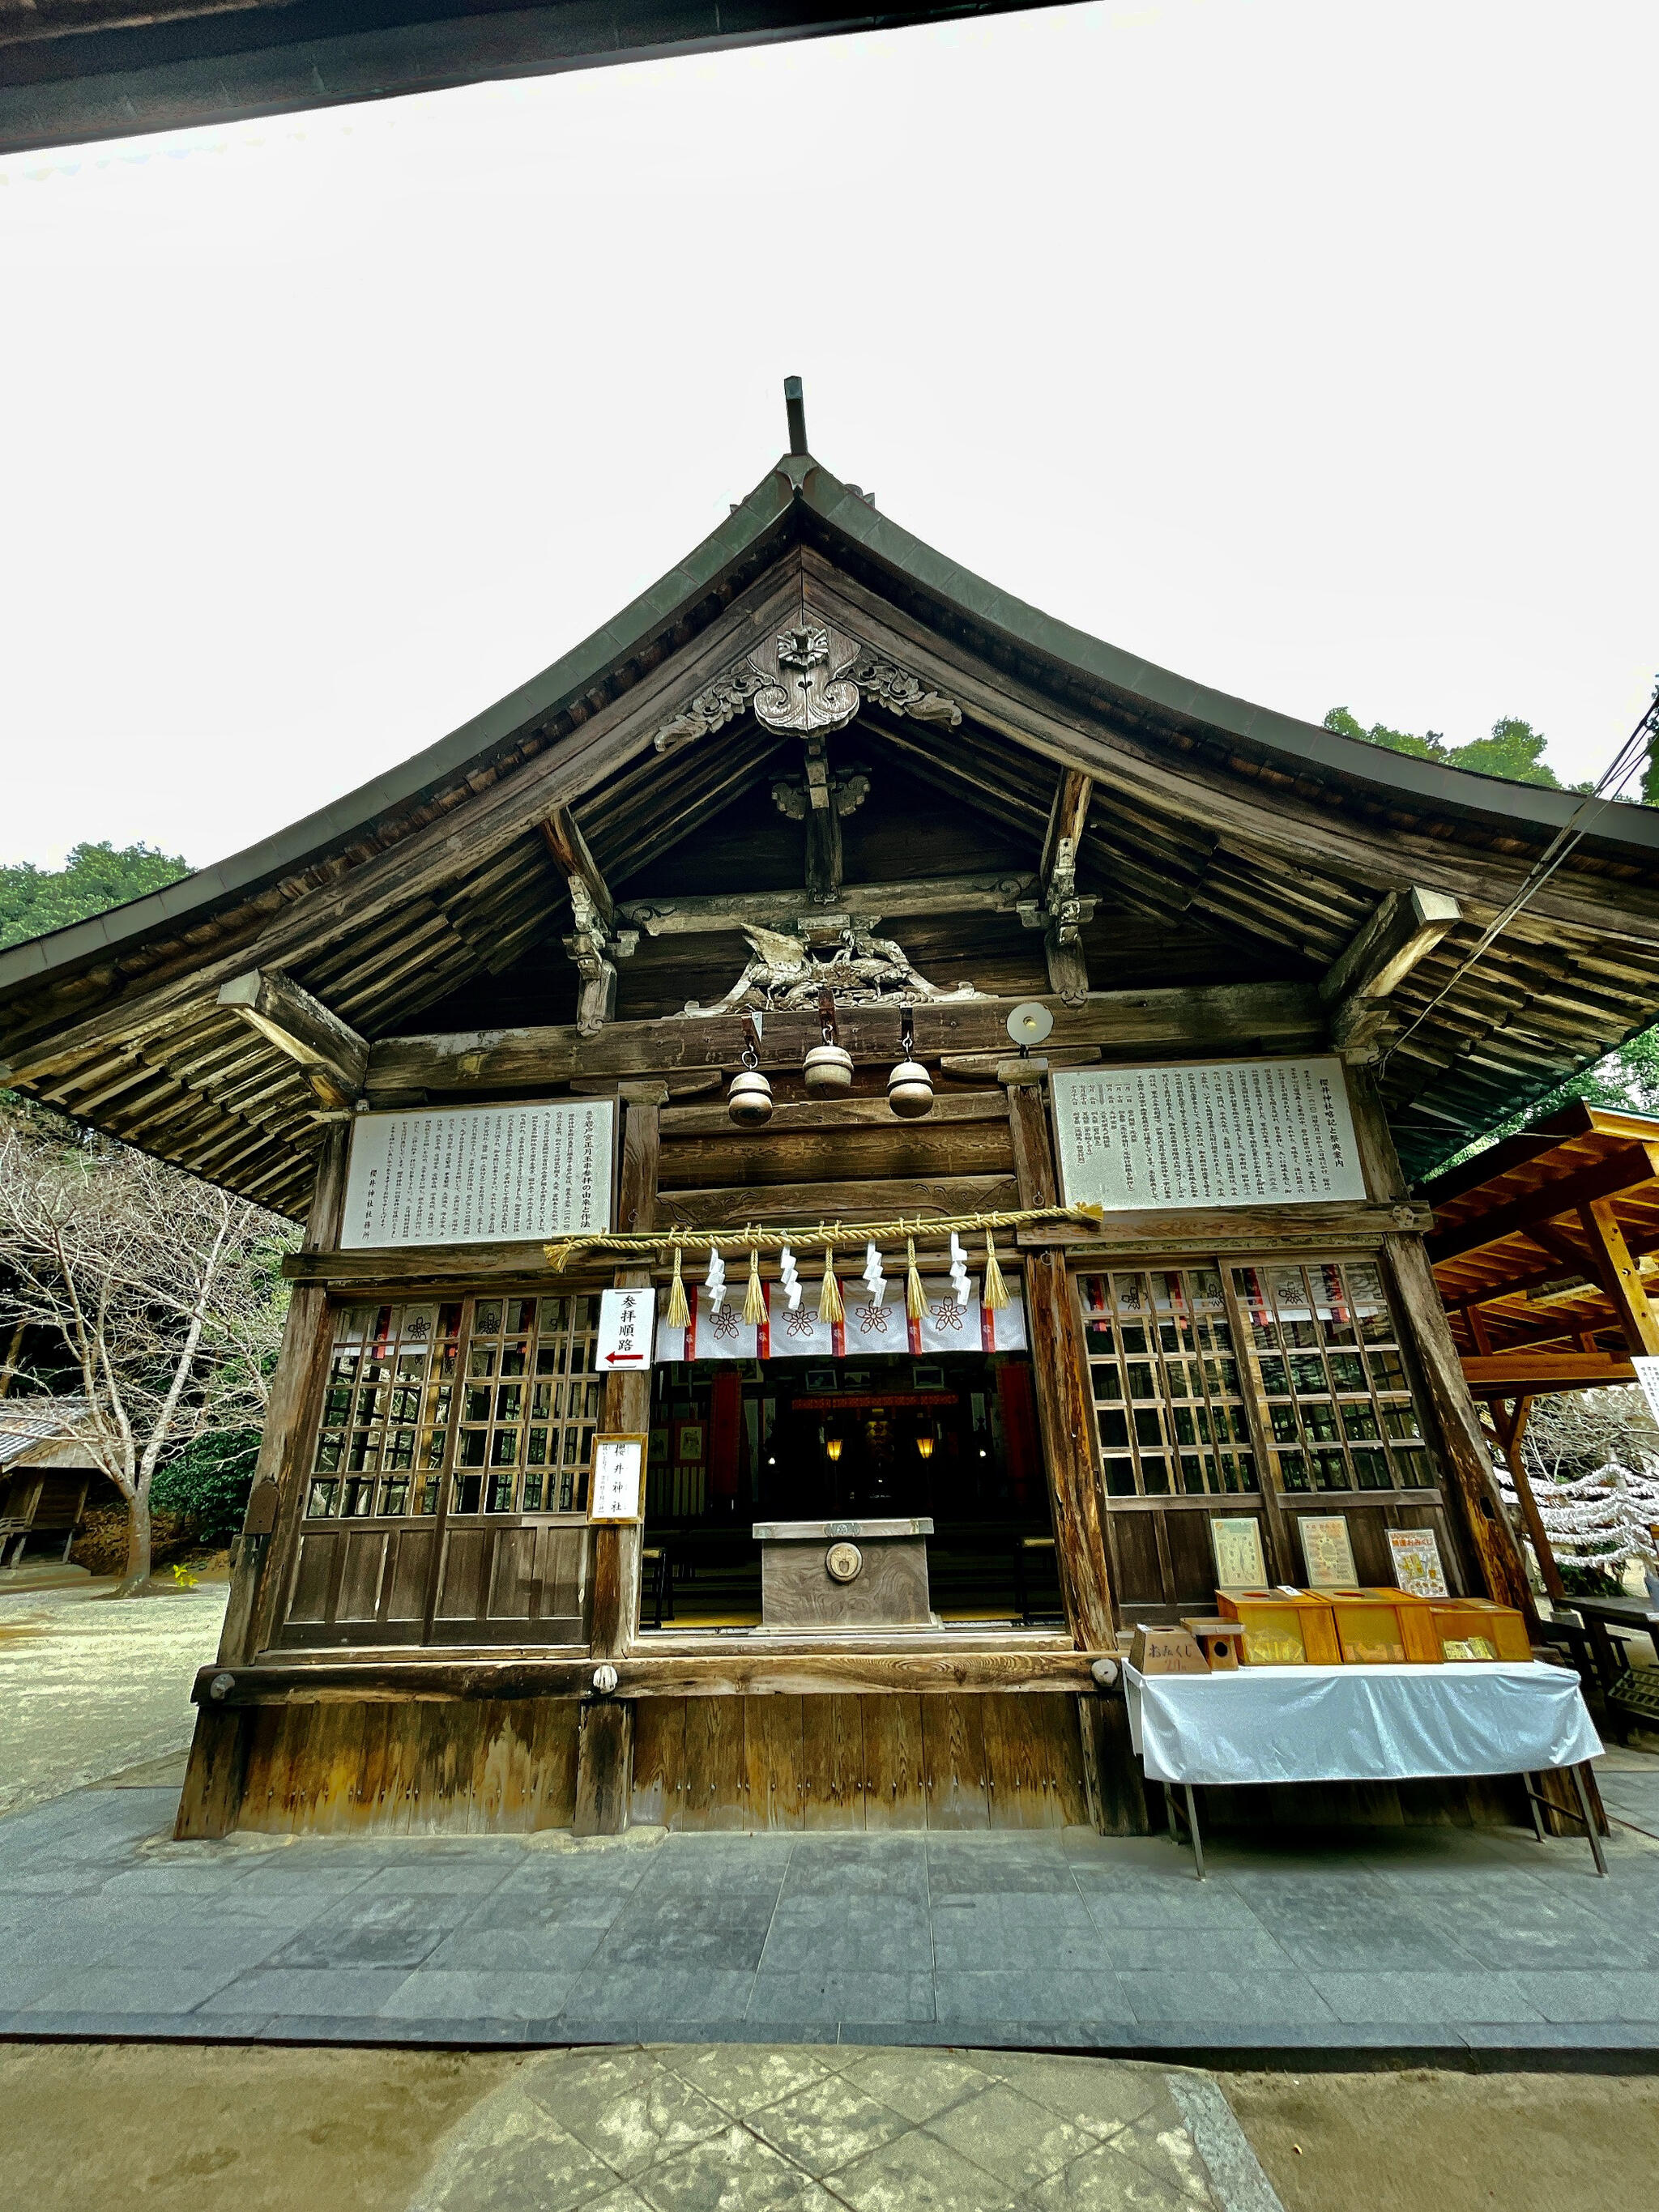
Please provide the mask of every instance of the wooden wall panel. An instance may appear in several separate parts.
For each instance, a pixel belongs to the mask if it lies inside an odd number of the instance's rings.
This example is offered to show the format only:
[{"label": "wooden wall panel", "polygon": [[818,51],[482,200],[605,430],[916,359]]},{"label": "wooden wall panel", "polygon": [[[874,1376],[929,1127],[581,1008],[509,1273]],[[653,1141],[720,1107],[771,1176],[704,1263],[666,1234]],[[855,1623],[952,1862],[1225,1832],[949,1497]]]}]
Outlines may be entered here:
[{"label": "wooden wall panel", "polygon": [[917,1696],[885,1695],[861,1698],[865,1759],[865,1826],[871,1829],[915,1829],[927,1826],[921,1698]]},{"label": "wooden wall panel", "polygon": [[434,1609],[435,1617],[440,1620],[477,1620],[483,1613],[481,1595],[488,1531],[476,1528],[452,1528],[445,1533],[440,1583]]},{"label": "wooden wall panel", "polygon": [[386,1531],[346,1529],[343,1538],[344,1560],[334,1616],[341,1621],[372,1621],[377,1617],[387,1547]]},{"label": "wooden wall panel", "polygon": [[982,1707],[988,1700],[975,1696],[929,1697],[921,1700],[923,1741],[924,1781],[928,1826],[942,1830],[985,1830],[990,1824]]},{"label": "wooden wall panel", "polygon": [[514,1526],[496,1528],[489,1580],[489,1617],[492,1621],[514,1620],[529,1624],[535,1584],[535,1559],[538,1531],[533,1527]]},{"label": "wooden wall panel", "polygon": [[811,1697],[803,1698],[804,1827],[809,1830],[862,1826],[864,1813],[862,1721],[860,1701],[856,1697]]},{"label": "wooden wall panel", "polygon": [[501,1703],[319,1704],[261,1708],[252,1716],[238,1827],[270,1832],[519,1833],[569,1826],[574,1812],[577,1704],[573,1698]]},{"label": "wooden wall panel", "polygon": [[392,1536],[386,1581],[386,1620],[391,1623],[418,1623],[423,1619],[426,1591],[434,1538],[434,1523],[399,1530]]},{"label": "wooden wall panel", "polygon": [[1114,1512],[1109,1504],[1106,1510],[1106,1524],[1112,1551],[1113,1584],[1123,1622],[1132,1621],[1133,1608],[1163,1603],[1164,1583],[1153,1515],[1140,1510]]},{"label": "wooden wall panel", "polygon": [[289,1623],[310,1625],[325,1622],[329,1614],[329,1589],[336,1561],[343,1537],[339,1528],[313,1529],[301,1526],[293,1589],[287,1617]]}]

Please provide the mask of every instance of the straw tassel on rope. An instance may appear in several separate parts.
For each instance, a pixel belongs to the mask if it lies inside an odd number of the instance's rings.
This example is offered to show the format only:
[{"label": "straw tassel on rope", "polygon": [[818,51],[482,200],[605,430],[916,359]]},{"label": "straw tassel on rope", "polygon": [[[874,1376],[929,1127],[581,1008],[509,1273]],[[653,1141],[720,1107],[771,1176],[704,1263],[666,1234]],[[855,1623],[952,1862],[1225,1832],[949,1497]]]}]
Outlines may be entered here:
[{"label": "straw tassel on rope", "polygon": [[759,1255],[757,1248],[751,1248],[749,1279],[742,1316],[744,1326],[757,1326],[766,1317],[766,1303],[759,1271]]},{"label": "straw tassel on rope", "polygon": [[927,1312],[927,1299],[917,1263],[914,1237],[907,1238],[906,1313],[910,1320],[920,1321]]},{"label": "straw tassel on rope", "polygon": [[982,1305],[986,1310],[994,1312],[1006,1309],[1010,1304],[1010,1298],[999,1263],[993,1231],[988,1229],[986,1235],[986,1252],[982,1290]]},{"label": "straw tassel on rope", "polygon": [[833,1243],[826,1242],[824,1245],[823,1269],[817,1316],[821,1322],[835,1324],[844,1321],[844,1306],[835,1273]]},{"label": "straw tassel on rope", "polygon": [[689,1327],[690,1311],[682,1275],[682,1248],[677,1243],[673,1248],[672,1276],[667,1297],[665,1312],[665,1325],[671,1329],[682,1330]]}]

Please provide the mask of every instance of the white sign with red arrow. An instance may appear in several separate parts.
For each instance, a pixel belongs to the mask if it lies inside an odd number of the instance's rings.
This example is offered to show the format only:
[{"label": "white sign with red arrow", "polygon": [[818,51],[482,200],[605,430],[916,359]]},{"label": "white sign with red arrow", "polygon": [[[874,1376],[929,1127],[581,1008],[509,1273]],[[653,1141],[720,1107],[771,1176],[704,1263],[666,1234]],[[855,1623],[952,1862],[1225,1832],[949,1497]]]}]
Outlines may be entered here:
[{"label": "white sign with red arrow", "polygon": [[602,1293],[596,1357],[597,1370],[602,1374],[647,1370],[652,1359],[655,1292],[652,1287],[605,1290]]}]

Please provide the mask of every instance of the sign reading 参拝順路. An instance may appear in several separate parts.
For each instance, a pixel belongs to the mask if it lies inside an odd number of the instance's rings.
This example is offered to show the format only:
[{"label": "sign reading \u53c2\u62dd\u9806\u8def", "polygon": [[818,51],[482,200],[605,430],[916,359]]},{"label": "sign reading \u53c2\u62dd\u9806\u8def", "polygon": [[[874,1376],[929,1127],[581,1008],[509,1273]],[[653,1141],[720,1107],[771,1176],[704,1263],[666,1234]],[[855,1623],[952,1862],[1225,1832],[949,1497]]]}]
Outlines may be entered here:
[{"label": "sign reading \u53c2\u62dd\u9806\u8def", "polygon": [[341,1246],[348,1249],[539,1239],[564,1232],[610,1229],[615,1108],[607,1098],[578,1098],[541,1103],[360,1115],[354,1122]]},{"label": "sign reading \u53c2\u62dd\u9806\u8def", "polygon": [[1336,1058],[1059,1070],[1051,1076],[1057,1150],[1065,1200],[1098,1203],[1108,1211],[1364,1199],[1366,1194],[1340,1063]]}]

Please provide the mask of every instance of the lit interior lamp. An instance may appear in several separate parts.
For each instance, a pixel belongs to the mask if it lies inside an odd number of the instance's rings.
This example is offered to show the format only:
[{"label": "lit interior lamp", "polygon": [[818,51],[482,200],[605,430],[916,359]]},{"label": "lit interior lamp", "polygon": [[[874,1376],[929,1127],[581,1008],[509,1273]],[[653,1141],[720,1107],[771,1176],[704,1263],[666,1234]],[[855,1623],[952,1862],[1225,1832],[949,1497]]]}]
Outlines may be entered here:
[{"label": "lit interior lamp", "polygon": [[933,1451],[935,1440],[932,1436],[924,1435],[916,1438],[916,1449],[921,1459],[926,1461],[931,1458]]},{"label": "lit interior lamp", "polygon": [[827,1438],[825,1447],[827,1454],[832,1462],[839,1460],[842,1448],[842,1440],[838,1437]]}]

